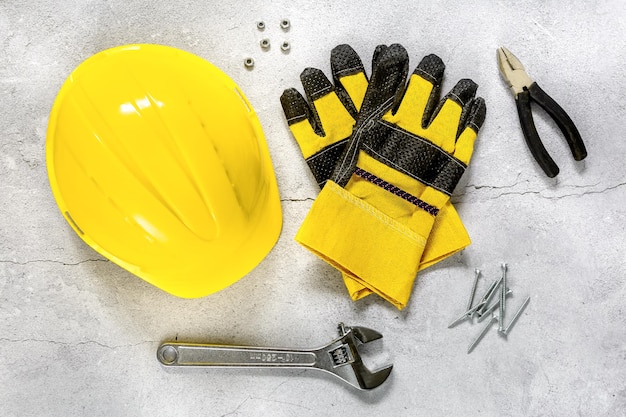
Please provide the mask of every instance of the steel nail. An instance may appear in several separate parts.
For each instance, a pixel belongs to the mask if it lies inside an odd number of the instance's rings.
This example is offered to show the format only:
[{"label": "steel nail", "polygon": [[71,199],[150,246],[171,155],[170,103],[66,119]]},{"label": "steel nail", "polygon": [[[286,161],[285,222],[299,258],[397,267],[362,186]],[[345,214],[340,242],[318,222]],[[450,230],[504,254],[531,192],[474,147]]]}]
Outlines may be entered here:
[{"label": "steel nail", "polygon": [[480,317],[481,314],[482,315],[481,311],[486,305],[487,300],[490,294],[493,290],[494,289],[496,284],[497,284],[497,281],[494,281],[489,287],[486,292],[480,300],[478,304],[478,308],[474,308],[471,314],[478,313]]},{"label": "steel nail", "polygon": [[477,310],[483,306],[483,302],[482,302],[468,310],[466,311],[460,316],[451,323],[449,324],[448,328],[451,328],[455,326],[465,320],[473,316],[473,315]]},{"label": "steel nail", "polygon": [[495,293],[498,287],[502,280],[502,278],[498,279],[492,283],[487,292],[481,301],[482,304],[483,302],[483,307],[476,312],[481,316],[483,315],[486,309],[488,304]]},{"label": "steel nail", "polygon": [[466,313],[468,312],[464,312],[464,313],[448,325],[448,328],[451,328],[455,326],[465,320],[469,318],[469,314]]},{"label": "steel nail", "polygon": [[475,269],[475,277],[473,283],[473,284],[469,298],[466,308],[466,310],[470,310],[472,307],[473,301],[475,294],[477,286],[477,283],[480,275],[480,271],[479,269]]},{"label": "steel nail", "polygon": [[502,268],[502,285],[500,295],[499,312],[499,316],[498,324],[499,322],[498,331],[503,333],[504,329],[503,323],[505,317],[506,297],[506,284],[507,264],[503,262],[501,266]]},{"label": "steel nail", "polygon": [[492,316],[491,320],[490,320],[477,337],[469,346],[467,352],[469,354],[486,334],[489,330],[495,321],[499,320],[496,316]]},{"label": "steel nail", "polygon": [[[481,322],[491,313],[495,310],[495,308],[499,306],[501,302],[500,300],[497,300],[491,304],[485,311],[481,317],[480,315],[477,321],[477,322]],[[511,294],[512,294],[512,290],[508,289],[506,293],[507,296]]]},{"label": "steel nail", "polygon": [[515,314],[511,320],[511,321],[503,331],[502,333],[506,336],[508,335],[512,327],[517,320],[520,316],[530,300],[530,296],[525,299],[525,300]]}]

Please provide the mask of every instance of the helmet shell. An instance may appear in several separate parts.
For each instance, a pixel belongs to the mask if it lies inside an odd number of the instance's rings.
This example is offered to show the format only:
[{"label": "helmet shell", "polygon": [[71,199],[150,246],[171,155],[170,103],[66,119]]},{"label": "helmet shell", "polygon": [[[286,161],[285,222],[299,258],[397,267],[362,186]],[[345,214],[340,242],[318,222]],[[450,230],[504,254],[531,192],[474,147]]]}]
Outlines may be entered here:
[{"label": "helmet shell", "polygon": [[46,142],[46,160],[50,185],[58,206],[70,225],[89,246],[118,265],[167,292],[185,298],[202,297],[224,288],[250,272],[272,249],[281,231],[282,217],[278,190],[269,153],[259,121],[252,107],[236,84],[218,68],[193,54],[167,46],[138,44],[121,46],[100,52],[80,64],[63,84],[51,111]]}]

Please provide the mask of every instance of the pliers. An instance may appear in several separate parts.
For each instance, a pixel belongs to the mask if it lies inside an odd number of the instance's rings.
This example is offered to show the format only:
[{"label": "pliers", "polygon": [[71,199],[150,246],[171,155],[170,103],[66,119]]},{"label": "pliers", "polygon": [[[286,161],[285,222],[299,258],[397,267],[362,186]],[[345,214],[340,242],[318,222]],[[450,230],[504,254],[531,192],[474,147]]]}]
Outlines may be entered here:
[{"label": "pliers", "polygon": [[512,91],[516,101],[520,122],[525,139],[530,150],[535,159],[548,177],[553,178],[559,173],[559,168],[550,156],[542,143],[535,127],[531,110],[531,100],[539,105],[553,118],[565,137],[575,160],[579,161],[584,159],[587,155],[586,149],[578,130],[569,116],[558,103],[551,98],[527,73],[519,60],[506,48],[502,47],[498,49],[498,61],[500,72]]}]

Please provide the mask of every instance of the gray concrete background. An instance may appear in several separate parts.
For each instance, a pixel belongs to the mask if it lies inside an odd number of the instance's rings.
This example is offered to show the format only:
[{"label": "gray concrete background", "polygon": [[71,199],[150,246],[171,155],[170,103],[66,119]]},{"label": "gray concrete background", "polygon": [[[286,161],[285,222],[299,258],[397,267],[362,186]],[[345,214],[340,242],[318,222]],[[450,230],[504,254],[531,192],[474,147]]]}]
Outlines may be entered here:
[{"label": "gray concrete background", "polygon": [[[418,1],[354,2],[316,1],[99,1],[3,0],[0,4],[0,416],[191,416],[328,416],[355,415],[442,416],[626,416],[626,258],[624,254],[626,221],[626,95],[626,7],[624,1]],[[49,110],[64,79],[82,60],[105,48],[136,42],[160,43],[181,48],[209,60],[230,75],[245,92],[260,117],[274,162],[284,211],[284,227],[277,246],[255,271],[224,291],[199,300],[180,300],[148,285],[95,253],[75,235],[58,211],[48,185],[44,154]],[[469,248],[419,275],[409,307],[400,312],[374,296],[353,304],[348,298],[338,274],[292,240],[318,191],[286,126],[278,100],[283,88],[299,86],[299,72],[309,65],[329,72],[328,53],[338,43],[350,43],[368,64],[376,44],[400,42],[409,50],[412,68],[425,53],[437,53],[447,65],[445,89],[464,76],[476,80],[489,108],[471,166],[452,198],[474,242]],[[167,373],[155,360],[157,344],[168,339],[273,346],[314,347],[333,339],[338,321],[379,329],[385,338],[368,352],[368,365],[395,364],[390,380],[373,392],[360,392],[323,373],[282,370],[205,370]],[[585,140],[590,155],[584,162],[574,163],[554,123],[541,111],[534,112],[540,135],[562,170],[557,179],[547,179],[532,160],[522,138],[513,99],[497,72],[495,49],[503,44],[516,54],[543,88],[566,108]],[[446,326],[464,307],[476,267],[495,279],[501,262],[508,261],[512,309],[530,294],[531,302],[507,341],[490,332],[470,356],[466,347],[481,328],[467,323],[450,330]],[[261,52],[258,42],[265,36],[274,44],[269,52]],[[255,70],[247,71],[242,65],[245,56],[255,57]],[[279,20],[286,17],[293,23],[290,32],[280,31]],[[278,46],[284,38],[292,43],[290,54],[282,54]],[[269,26],[262,34],[254,23],[262,18]]]}]

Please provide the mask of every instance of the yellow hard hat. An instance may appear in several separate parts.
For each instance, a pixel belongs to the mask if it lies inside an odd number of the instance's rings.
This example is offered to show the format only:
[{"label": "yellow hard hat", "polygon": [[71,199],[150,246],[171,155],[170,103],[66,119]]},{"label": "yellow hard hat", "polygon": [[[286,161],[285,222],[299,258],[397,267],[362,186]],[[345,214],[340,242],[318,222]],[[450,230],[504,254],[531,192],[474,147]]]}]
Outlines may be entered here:
[{"label": "yellow hard hat", "polygon": [[242,92],[228,76],[208,62],[188,52],[160,45],[125,45],[100,52],[80,64],[64,83],[52,108],[47,134],[46,157],[50,184],[58,206],[70,225],[89,246],[118,265],[167,292],[185,298],[201,297],[227,287],[251,271],[272,249],[281,231],[282,217],[278,190],[269,153],[258,118]]}]

